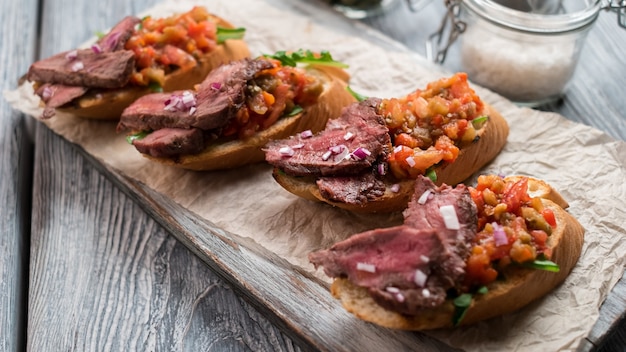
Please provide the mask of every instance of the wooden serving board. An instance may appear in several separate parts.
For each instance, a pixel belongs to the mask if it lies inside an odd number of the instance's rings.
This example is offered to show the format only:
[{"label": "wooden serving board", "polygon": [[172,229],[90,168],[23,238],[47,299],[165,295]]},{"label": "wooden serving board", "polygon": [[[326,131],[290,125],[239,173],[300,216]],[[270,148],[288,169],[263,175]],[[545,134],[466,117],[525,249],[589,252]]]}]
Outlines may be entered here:
[{"label": "wooden serving board", "polygon": [[[408,350],[437,351],[454,349],[427,334],[402,332],[381,328],[358,320],[344,310],[328,291],[328,285],[305,270],[293,264],[249,238],[229,232],[173,201],[162,193],[158,192],[81,149],[89,160],[127,194],[136,200],[138,204],[174,236],[226,280],[255,306],[264,312],[277,325],[285,328],[292,338],[313,349],[332,351],[363,351]],[[305,15],[318,23],[332,23],[334,29],[343,33],[365,39],[372,45],[407,54],[408,49],[373,30],[358,23],[353,23],[334,17],[338,15],[307,1],[266,0],[273,5],[294,13]],[[616,308],[609,309],[609,314],[602,313],[589,339],[598,341],[616,321],[616,317],[624,314],[624,306],[619,304],[619,297],[623,300],[623,288],[620,283],[613,291],[618,298]]]}]

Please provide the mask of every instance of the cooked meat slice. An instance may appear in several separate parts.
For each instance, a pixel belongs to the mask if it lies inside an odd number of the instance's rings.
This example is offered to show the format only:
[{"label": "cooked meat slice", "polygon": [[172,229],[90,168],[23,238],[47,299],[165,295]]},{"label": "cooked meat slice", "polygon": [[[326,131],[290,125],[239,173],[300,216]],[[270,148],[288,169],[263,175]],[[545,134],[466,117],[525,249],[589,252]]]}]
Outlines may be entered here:
[{"label": "cooked meat slice", "polygon": [[340,176],[334,177],[322,177],[316,181],[321,195],[325,198],[333,201],[337,201],[348,204],[362,204],[384,195],[385,190],[385,186],[384,182],[371,172],[367,171],[357,176],[344,177]]},{"label": "cooked meat slice", "polygon": [[257,59],[253,60],[245,59],[221,66],[210,73],[199,87],[197,92],[192,93],[196,104],[195,109],[165,109],[172,97],[180,96],[183,92],[149,94],[140,98],[124,110],[117,128],[119,132],[125,130],[156,130],[164,128],[181,128],[186,129],[194,127],[207,131],[220,128],[226,126],[244,104],[244,91],[247,81],[253,77],[256,72],[273,67],[270,61]]},{"label": "cooked meat slice", "polygon": [[[296,176],[350,176],[360,174],[373,165],[375,161],[385,157],[391,145],[388,130],[381,115],[377,114],[377,106],[381,100],[372,98],[359,103],[354,103],[344,108],[340,117],[329,120],[324,130],[313,137],[305,138],[298,136],[288,139],[271,142],[266,146],[266,161],[279,168],[288,174]],[[289,150],[294,152],[287,154],[283,150]]]},{"label": "cooked meat slice", "polygon": [[135,62],[133,51],[122,50],[113,52],[105,52],[97,53],[90,49],[82,49],[74,51],[60,53],[49,58],[38,61],[31,65],[28,74],[28,80],[35,82],[41,82],[93,88],[118,88],[127,84],[130,79]]},{"label": "cooked meat slice", "polygon": [[165,128],[153,132],[141,139],[134,140],[133,144],[139,152],[156,157],[161,157],[170,158],[182,155],[199,153],[204,147],[203,134],[201,130],[196,128],[188,129],[183,129]]}]

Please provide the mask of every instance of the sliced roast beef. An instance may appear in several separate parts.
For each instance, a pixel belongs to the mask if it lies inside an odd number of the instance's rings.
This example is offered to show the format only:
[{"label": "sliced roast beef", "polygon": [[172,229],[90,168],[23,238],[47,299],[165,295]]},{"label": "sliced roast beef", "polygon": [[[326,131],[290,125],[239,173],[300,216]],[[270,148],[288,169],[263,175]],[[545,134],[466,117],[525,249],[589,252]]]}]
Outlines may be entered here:
[{"label": "sliced roast beef", "polygon": [[266,146],[266,161],[282,170],[288,174],[296,176],[350,176],[357,175],[370,168],[376,160],[386,157],[391,145],[388,130],[382,116],[376,111],[381,99],[371,98],[361,102],[352,104],[344,108],[340,117],[329,120],[323,131],[311,137],[304,138],[300,135],[288,139],[271,142]]},{"label": "sliced roast beef", "polygon": [[417,229],[404,225],[389,228],[373,230],[354,235],[347,239],[337,243],[329,249],[311,253],[308,258],[315,267],[323,266],[324,272],[331,277],[345,277],[358,286],[366,288],[379,305],[410,316],[416,314],[422,309],[436,306],[444,302],[447,290],[453,287],[449,282],[455,282],[459,277],[458,270],[447,271],[438,264],[448,261],[450,254],[446,249],[439,233],[434,229]]},{"label": "sliced roast beef", "polygon": [[379,197],[383,195],[385,191],[385,183],[372,172],[367,171],[359,175],[353,176],[321,177],[316,182],[321,195],[326,199],[341,202],[348,204],[363,204]]},{"label": "sliced roast beef", "polygon": [[[442,232],[451,246],[456,249],[452,250],[458,255],[458,260],[465,262],[471,248],[470,244],[476,235],[478,219],[476,206],[470,195],[468,188],[462,184],[453,187],[446,185],[438,187],[428,178],[420,175],[416,180],[414,194],[407,208],[403,213],[405,225],[417,228],[432,228]],[[446,206],[453,210],[456,217],[457,226],[447,226],[443,216],[446,212],[440,209]]]},{"label": "sliced roast beef", "polygon": [[36,62],[29,67],[28,77],[30,81],[96,88],[119,88],[128,83],[135,63],[135,57],[132,51],[123,50],[112,52],[95,52],[89,48],[61,53]]},{"label": "sliced roast beef", "polygon": [[211,72],[199,86],[197,92],[193,93],[195,101],[195,108],[173,109],[166,108],[172,99],[182,94],[181,92],[149,94],[140,98],[124,110],[117,128],[119,132],[125,130],[156,130],[164,128],[198,128],[204,130],[218,129],[227,125],[244,104],[246,83],[258,72],[272,67],[272,63],[262,59],[244,59],[221,66]]},{"label": "sliced roast beef", "polygon": [[126,43],[133,33],[136,25],[142,21],[138,18],[133,16],[127,16],[119,22],[104,36],[97,42],[103,52],[115,51],[123,49]]},{"label": "sliced roast beef", "polygon": [[42,84],[35,92],[42,100],[46,104],[42,116],[43,119],[51,118],[55,113],[55,108],[62,106],[83,95],[87,90],[87,88],[78,86],[68,86],[57,84]]},{"label": "sliced roast beef", "polygon": [[203,132],[199,129],[195,128],[189,129],[183,129],[165,128],[153,132],[141,139],[134,140],[133,144],[139,152],[156,157],[163,157],[170,158],[188,154],[194,154],[200,152],[204,147]]}]

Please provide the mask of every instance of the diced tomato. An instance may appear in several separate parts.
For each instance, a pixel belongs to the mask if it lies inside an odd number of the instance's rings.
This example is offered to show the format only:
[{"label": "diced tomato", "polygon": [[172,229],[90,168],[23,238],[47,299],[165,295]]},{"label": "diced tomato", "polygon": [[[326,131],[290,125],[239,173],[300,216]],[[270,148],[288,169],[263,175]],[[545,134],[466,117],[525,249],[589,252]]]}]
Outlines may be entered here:
[{"label": "diced tomato", "polygon": [[520,180],[514,183],[509,183],[507,189],[505,189],[503,198],[504,202],[507,206],[507,211],[519,215],[520,209],[522,202],[531,200],[528,194],[528,178],[521,178]]},{"label": "diced tomato", "polygon": [[556,227],[556,219],[554,213],[551,209],[547,208],[544,208],[541,212],[542,215],[549,225],[553,227]]},{"label": "diced tomato", "polygon": [[530,233],[538,247],[542,248],[545,246],[548,236],[546,232],[542,230],[532,230]]},{"label": "diced tomato", "polygon": [[406,133],[401,133],[397,135],[396,134],[394,141],[396,146],[397,145],[401,145],[406,146],[412,148],[416,148],[420,146],[420,144],[418,140],[410,135]]}]

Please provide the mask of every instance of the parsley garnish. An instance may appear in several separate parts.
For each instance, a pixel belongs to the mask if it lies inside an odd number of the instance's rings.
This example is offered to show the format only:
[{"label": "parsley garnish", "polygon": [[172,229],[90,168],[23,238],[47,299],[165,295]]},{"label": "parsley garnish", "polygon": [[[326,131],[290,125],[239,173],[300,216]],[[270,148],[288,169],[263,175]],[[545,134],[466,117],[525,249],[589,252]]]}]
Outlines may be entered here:
[{"label": "parsley garnish", "polygon": [[[457,297],[453,301],[453,305],[455,306],[455,310],[453,316],[453,325],[458,326],[467,313],[467,311],[471,305],[473,298],[473,294],[469,293],[464,293]],[[476,290],[476,294],[485,294],[489,291],[486,286],[482,286]]]},{"label": "parsley garnish", "polygon": [[148,86],[151,91],[153,92],[157,92],[158,93],[163,92],[163,88],[162,87],[159,83],[155,82],[150,82]]},{"label": "parsley garnish", "polygon": [[150,132],[148,131],[140,131],[142,132],[135,133],[127,136],[126,139],[129,144],[134,144],[132,143],[136,140],[140,140],[146,137]]},{"label": "parsley garnish", "polygon": [[301,49],[294,52],[288,53],[285,51],[278,51],[273,55],[264,55],[264,56],[278,60],[285,66],[290,66],[295,67],[298,63],[307,64],[312,64],[330,66],[342,68],[347,68],[349,65],[334,60],[328,51],[321,51],[318,55],[309,50],[305,51]]},{"label": "parsley garnish", "polygon": [[475,129],[480,129],[488,119],[488,117],[487,115],[483,115],[471,120],[472,124]]},{"label": "parsley garnish", "polygon": [[294,107],[289,113],[285,114],[285,117],[289,117],[294,116],[302,112],[303,110],[302,106],[296,105]]},{"label": "parsley garnish", "polygon": [[241,28],[232,28],[234,29],[229,28],[217,27],[217,43],[220,44],[224,43],[227,39],[242,39],[244,36],[245,32],[245,28],[239,27]]},{"label": "parsley garnish", "polygon": [[561,271],[559,265],[549,260],[543,259],[537,259],[531,262],[525,263],[524,262],[524,266],[530,268],[548,271],[553,272],[557,272]]},{"label": "parsley garnish", "polygon": [[356,92],[349,86],[347,86],[346,89],[356,100],[360,102],[365,100],[369,97],[360,94]]},{"label": "parsley garnish", "polygon": [[425,174],[431,181],[436,183],[437,181],[437,175],[435,169],[431,167],[432,168],[427,169],[425,173]]}]

